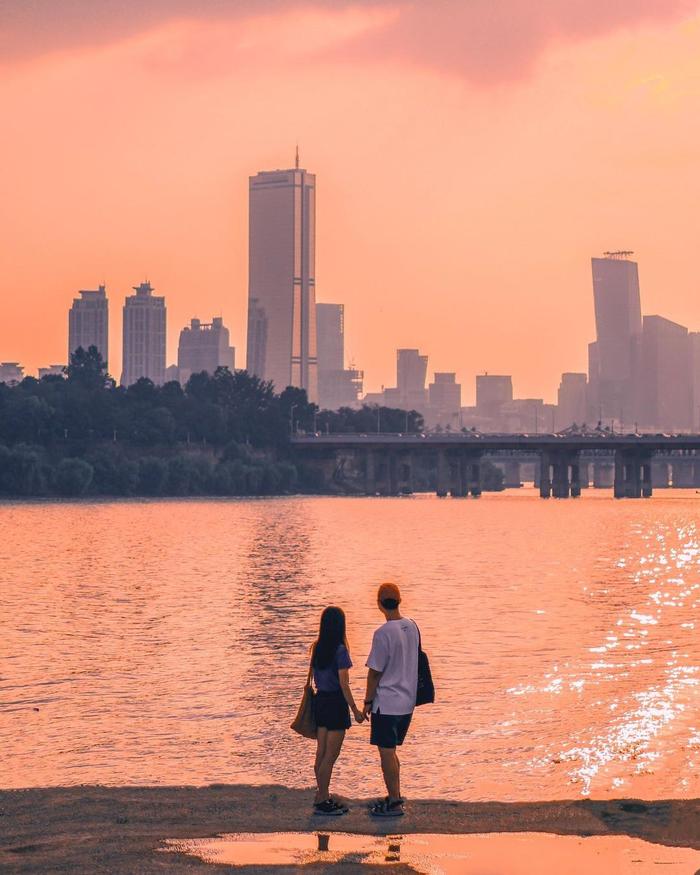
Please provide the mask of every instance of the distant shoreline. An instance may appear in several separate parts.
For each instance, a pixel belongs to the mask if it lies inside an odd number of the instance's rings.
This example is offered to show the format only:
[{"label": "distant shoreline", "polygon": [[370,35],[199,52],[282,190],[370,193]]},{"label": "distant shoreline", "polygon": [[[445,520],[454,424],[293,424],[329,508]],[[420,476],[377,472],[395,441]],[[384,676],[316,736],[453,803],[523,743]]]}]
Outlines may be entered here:
[{"label": "distant shoreline", "polygon": [[[282,786],[214,785],[203,787],[142,787],[80,786],[0,791],[0,868],[3,872],[72,873],[82,872],[153,873],[165,871],[160,849],[166,839],[205,837],[228,832],[333,831],[381,835],[396,832],[397,823],[371,821],[365,810],[366,800],[351,800],[351,814],[328,824],[310,813],[311,791],[290,789]],[[536,832],[584,836],[624,835],[663,845],[700,849],[700,799],[651,801],[629,800],[569,800],[522,803],[409,800],[407,816],[400,822],[401,833],[497,833]],[[184,855],[169,854],[167,872],[206,872],[223,871]]]}]

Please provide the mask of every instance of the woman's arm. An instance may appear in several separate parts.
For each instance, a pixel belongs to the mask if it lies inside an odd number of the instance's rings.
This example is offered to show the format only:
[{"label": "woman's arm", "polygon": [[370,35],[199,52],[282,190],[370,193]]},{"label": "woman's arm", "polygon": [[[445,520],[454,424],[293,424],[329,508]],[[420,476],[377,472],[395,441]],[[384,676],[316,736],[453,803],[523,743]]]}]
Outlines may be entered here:
[{"label": "woman's arm", "polygon": [[349,669],[339,669],[338,672],[339,680],[342,692],[346,701],[357,721],[360,722],[363,718],[362,713],[356,706],[349,682]]}]

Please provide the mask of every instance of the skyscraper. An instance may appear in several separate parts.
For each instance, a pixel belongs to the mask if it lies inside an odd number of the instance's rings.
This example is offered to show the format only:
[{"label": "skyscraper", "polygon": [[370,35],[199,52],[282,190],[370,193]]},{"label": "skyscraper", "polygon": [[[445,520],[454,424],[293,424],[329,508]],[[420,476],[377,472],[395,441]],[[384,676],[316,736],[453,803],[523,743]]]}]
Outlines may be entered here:
[{"label": "skyscraper", "polygon": [[249,180],[249,278],[247,367],[250,372],[263,379],[272,381],[279,393],[288,385],[304,388],[311,402],[318,397],[315,288],[315,176],[298,167],[298,155],[295,169],[260,172]]},{"label": "skyscraper", "polygon": [[161,385],[165,380],[166,346],[166,315],[165,298],[152,295],[153,289],[148,281],[134,287],[135,295],[126,297],[123,309],[123,367],[121,385],[128,386],[144,376],[157,385]]},{"label": "skyscraper", "polygon": [[607,252],[603,258],[592,258],[592,270],[596,331],[595,347],[589,351],[589,360],[595,369],[589,374],[592,407],[598,407],[598,418],[634,422],[638,409],[638,374],[642,325],[638,267],[636,262],[630,260],[631,251]]},{"label": "skyscraper", "polygon": [[644,428],[678,431],[690,430],[691,424],[692,384],[691,373],[691,346],[686,327],[657,315],[643,316],[643,333],[641,362],[642,390],[639,420]]},{"label": "skyscraper", "polygon": [[97,290],[79,290],[80,298],[75,298],[69,311],[69,322],[68,363],[72,354],[80,347],[85,350],[94,345],[98,350],[103,360],[108,363],[108,302],[105,285],[99,285]]},{"label": "skyscraper", "polygon": [[205,371],[212,376],[218,367],[226,367],[233,372],[235,365],[235,350],[230,344],[229,330],[224,326],[221,317],[214,317],[211,323],[201,323],[199,319],[192,319],[190,326],[182,329],[179,336],[178,357],[179,380],[184,385],[192,374]]},{"label": "skyscraper", "polygon": [[318,303],[316,307],[318,362],[318,403],[321,408],[335,410],[341,407],[355,405],[362,391],[363,372],[354,368],[345,369],[344,334],[344,304]]},{"label": "skyscraper", "polygon": [[456,383],[456,374],[452,372],[435,372],[434,377],[434,382],[429,385],[429,420],[437,424],[454,426],[459,424],[461,405],[461,384]]},{"label": "skyscraper", "polygon": [[397,349],[397,390],[398,404],[402,409],[409,410],[414,409],[420,412],[426,408],[427,404],[426,375],[427,377],[428,356],[420,354],[418,349]]},{"label": "skyscraper", "polygon": [[556,422],[556,429],[564,429],[576,424],[580,427],[587,419],[587,375],[583,373],[575,373],[569,372],[562,374],[558,394]]}]

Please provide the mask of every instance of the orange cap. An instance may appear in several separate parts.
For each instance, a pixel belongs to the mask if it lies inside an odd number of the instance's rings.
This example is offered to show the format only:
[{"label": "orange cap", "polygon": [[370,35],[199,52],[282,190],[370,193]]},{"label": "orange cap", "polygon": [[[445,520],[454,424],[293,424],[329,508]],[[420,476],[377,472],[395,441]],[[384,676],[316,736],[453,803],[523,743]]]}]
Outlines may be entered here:
[{"label": "orange cap", "polygon": [[396,584],[389,582],[385,582],[380,585],[377,597],[380,602],[385,599],[393,599],[400,603],[401,600],[401,596],[399,588]]}]

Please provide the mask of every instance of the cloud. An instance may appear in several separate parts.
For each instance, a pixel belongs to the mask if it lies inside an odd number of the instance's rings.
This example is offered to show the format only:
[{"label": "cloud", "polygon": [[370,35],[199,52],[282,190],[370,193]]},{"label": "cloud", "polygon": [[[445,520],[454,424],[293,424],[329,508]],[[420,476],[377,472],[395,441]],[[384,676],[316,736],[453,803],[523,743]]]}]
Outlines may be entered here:
[{"label": "cloud", "polygon": [[649,24],[663,24],[697,13],[699,0],[501,0],[311,0],[0,0],[0,60],[10,63],[56,51],[67,51],[110,44],[178,19],[231,21],[318,10],[330,15],[346,13],[348,9],[394,12],[387,16],[376,16],[376,26],[359,37],[350,36],[342,48],[333,43],[332,53],[359,60],[392,60],[455,74],[477,83],[490,83],[526,77],[548,46],[557,42],[575,42]]}]

